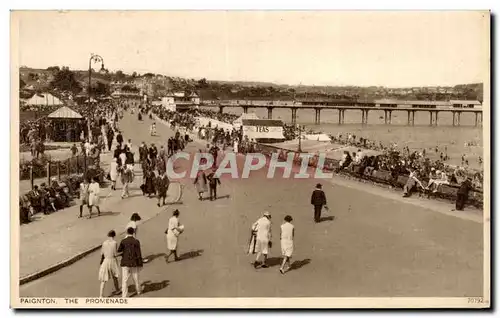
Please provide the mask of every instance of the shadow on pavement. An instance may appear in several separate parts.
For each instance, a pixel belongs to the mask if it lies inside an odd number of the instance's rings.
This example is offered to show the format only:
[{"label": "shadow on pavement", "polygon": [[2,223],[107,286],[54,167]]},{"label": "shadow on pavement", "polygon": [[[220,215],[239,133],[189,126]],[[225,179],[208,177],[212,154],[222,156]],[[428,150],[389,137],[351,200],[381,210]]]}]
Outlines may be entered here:
[{"label": "shadow on pavement", "polygon": [[[120,212],[106,211],[102,211],[99,216],[116,216],[120,214],[122,213]],[[94,212],[93,213],[94,215]]]},{"label": "shadow on pavement", "polygon": [[149,263],[156,259],[157,258],[161,257],[165,257],[167,255],[164,253],[157,253],[159,254],[154,254],[144,257],[146,258],[143,258],[148,260],[147,263]]},{"label": "shadow on pavement", "polygon": [[335,220],[335,216],[330,216],[326,217],[322,217],[320,218],[320,222],[329,221],[333,221]]},{"label": "shadow on pavement", "polygon": [[218,196],[217,199],[229,199],[230,197],[230,195],[226,195],[222,196]]},{"label": "shadow on pavement", "polygon": [[306,259],[302,260],[293,262],[291,266],[290,267],[289,271],[294,270],[300,269],[302,267],[309,264],[311,261],[311,259]]},{"label": "shadow on pavement", "polygon": [[168,203],[165,205],[181,205],[184,203],[181,201],[177,201],[177,202]]},{"label": "shadow on pavement", "polygon": [[198,257],[202,255],[204,251],[203,249],[199,249],[201,250],[196,250],[181,254],[178,259],[178,261],[180,261],[193,258]]},{"label": "shadow on pavement", "polygon": [[276,266],[281,265],[282,259],[281,257],[269,257],[266,262],[267,266],[272,267]]},{"label": "shadow on pavement", "polygon": [[[169,280],[162,280],[164,281],[154,283],[150,281],[147,281],[143,282],[141,286],[143,290],[142,293],[143,294],[150,292],[158,291],[165,288],[169,285]],[[134,285],[130,285],[132,286],[128,286],[128,291],[129,295],[133,296],[137,296],[137,293]]]}]

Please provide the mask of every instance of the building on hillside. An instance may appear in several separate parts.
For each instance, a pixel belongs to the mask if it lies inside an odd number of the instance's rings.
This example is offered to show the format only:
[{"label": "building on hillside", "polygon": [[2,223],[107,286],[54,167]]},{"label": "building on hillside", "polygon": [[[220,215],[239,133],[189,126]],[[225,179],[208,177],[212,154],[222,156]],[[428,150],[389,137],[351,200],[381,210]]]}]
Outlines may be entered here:
[{"label": "building on hillside", "polygon": [[197,94],[193,92],[189,94],[189,95],[184,92],[170,92],[165,95],[167,96],[162,97],[162,104],[165,105],[188,106],[193,106],[197,107],[199,106],[201,102],[200,98]]}]

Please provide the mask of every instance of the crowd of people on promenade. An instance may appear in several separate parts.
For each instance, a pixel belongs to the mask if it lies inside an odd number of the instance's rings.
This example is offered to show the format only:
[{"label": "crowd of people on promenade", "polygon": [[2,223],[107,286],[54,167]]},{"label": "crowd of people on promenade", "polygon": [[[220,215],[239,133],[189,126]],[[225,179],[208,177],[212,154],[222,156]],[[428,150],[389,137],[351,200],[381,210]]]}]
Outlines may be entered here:
[{"label": "crowd of people on promenade", "polygon": [[[100,153],[110,151],[114,138],[119,136],[118,121],[122,116],[123,109],[127,106],[124,102],[113,102],[102,102],[92,107],[92,114],[88,113],[81,125],[80,140],[79,148],[75,142],[70,149],[71,157],[83,156],[88,175],[83,176],[83,181],[80,185],[80,214],[81,218],[83,206],[87,206],[89,210],[90,217],[94,208],[100,213],[98,205],[98,190],[92,185],[96,176],[91,175],[91,171],[97,171],[100,166]],[[21,223],[28,223],[34,214],[41,212],[47,214],[69,206],[71,199],[69,194],[70,186],[52,177],[50,184],[43,183],[39,186],[35,185],[32,190],[20,196]],[[20,127],[21,139],[32,145],[32,154],[34,159],[43,154],[44,143],[54,139],[54,131],[49,128],[53,125],[46,117],[38,120],[23,122]]]},{"label": "crowd of people on promenade", "polygon": [[[348,134],[344,137],[340,135],[331,137],[332,143],[338,143],[358,147],[358,151],[350,153],[345,151],[336,171],[347,171],[354,174],[369,176],[373,175],[375,171],[389,171],[395,186],[400,176],[408,176],[408,181],[404,187],[403,197],[409,197],[419,186],[422,192],[427,193],[429,196],[439,191],[442,185],[458,185],[460,193],[466,193],[473,189],[482,191],[483,177],[482,171],[469,170],[466,165],[453,167],[447,164],[448,157],[446,147],[438,160],[431,160],[425,150],[420,151],[412,151],[406,146],[400,151],[395,144],[388,146],[363,138],[357,138],[352,134]],[[172,126],[184,127],[198,135],[198,138],[219,146],[223,148],[232,146],[235,152],[246,153],[254,152],[258,147],[254,140],[243,137],[241,131],[234,128],[230,130],[211,126],[211,121],[205,126],[198,125],[195,117],[200,116],[218,121],[223,118],[229,124],[238,117],[232,114],[222,114],[208,110],[193,110],[183,113],[180,117],[177,113],[168,111],[159,107],[149,109],[161,119],[171,122]],[[382,155],[366,156],[361,149],[371,149],[381,151]],[[437,146],[434,150],[438,154],[439,150]],[[298,133],[292,129],[293,134]]]}]

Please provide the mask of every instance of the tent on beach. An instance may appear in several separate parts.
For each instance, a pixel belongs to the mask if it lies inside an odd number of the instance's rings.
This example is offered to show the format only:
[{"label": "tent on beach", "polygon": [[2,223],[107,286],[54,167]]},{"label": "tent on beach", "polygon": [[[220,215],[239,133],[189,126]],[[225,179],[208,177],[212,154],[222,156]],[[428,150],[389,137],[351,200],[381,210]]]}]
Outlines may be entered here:
[{"label": "tent on beach", "polygon": [[36,94],[34,95],[26,101],[27,106],[28,105],[41,106],[45,106],[64,105],[64,104],[60,99],[49,93],[46,93],[42,94]]}]

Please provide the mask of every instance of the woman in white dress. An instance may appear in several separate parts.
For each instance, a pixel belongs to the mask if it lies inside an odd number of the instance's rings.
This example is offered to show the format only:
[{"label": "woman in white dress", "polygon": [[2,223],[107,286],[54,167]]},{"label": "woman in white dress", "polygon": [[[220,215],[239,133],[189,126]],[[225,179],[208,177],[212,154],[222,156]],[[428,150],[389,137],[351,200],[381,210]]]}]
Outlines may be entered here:
[{"label": "woman in white dress", "polygon": [[109,171],[111,181],[112,181],[111,189],[114,190],[116,190],[116,181],[118,177],[119,173],[118,170],[118,166],[117,159],[115,158],[113,158],[111,163],[110,166],[110,173]]},{"label": "woman in white dress", "polygon": [[138,226],[138,222],[141,221],[141,218],[139,214],[137,213],[133,213],[128,224],[127,223],[126,229],[131,228],[135,229],[134,230],[134,237],[137,238]]},{"label": "woman in white dress", "polygon": [[150,132],[151,136],[156,136],[156,126],[155,122],[153,122],[150,128]]},{"label": "woman in white dress", "polygon": [[100,197],[99,198],[100,190],[99,184],[97,181],[97,177],[95,177],[89,187],[89,219],[91,218],[92,214],[93,207],[96,207],[99,216],[101,212],[100,211],[99,205]]},{"label": "woman in white dress", "polygon": [[184,230],[184,226],[180,224],[179,220],[179,216],[180,212],[176,209],[173,213],[173,216],[169,220],[168,227],[166,232],[167,248],[169,252],[166,257],[166,262],[169,263],[169,257],[174,253],[174,260],[176,261],[180,260],[177,253],[178,237]]},{"label": "woman in white dress", "polygon": [[282,264],[279,271],[283,274],[290,269],[290,260],[292,256],[293,252],[294,244],[293,239],[294,241],[294,225],[291,223],[293,219],[290,215],[286,215],[284,219],[285,222],[281,225],[281,249],[283,257]]},{"label": "woman in white dress", "polygon": [[99,269],[99,273],[100,289],[99,297],[103,297],[104,288],[106,283],[112,278],[113,280],[115,291],[113,294],[119,293],[120,291],[118,280],[120,269],[117,259],[117,243],[114,238],[115,238],[116,234],[114,230],[113,230],[108,233],[108,239],[103,242],[101,250],[101,264]]}]

